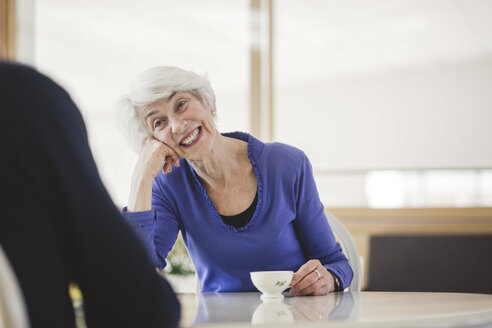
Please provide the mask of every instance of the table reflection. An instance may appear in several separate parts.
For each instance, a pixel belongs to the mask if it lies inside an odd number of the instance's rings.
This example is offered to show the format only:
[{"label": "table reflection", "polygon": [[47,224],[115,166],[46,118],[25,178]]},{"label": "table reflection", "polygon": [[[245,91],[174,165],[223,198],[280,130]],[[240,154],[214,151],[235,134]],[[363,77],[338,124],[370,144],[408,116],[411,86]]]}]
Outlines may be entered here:
[{"label": "table reflection", "polygon": [[243,327],[266,324],[270,326],[280,327],[294,322],[298,327],[316,325],[330,325],[330,327],[425,327],[433,326],[446,327],[492,327],[492,295],[484,294],[407,292],[355,292],[333,293],[323,296],[304,296],[292,297],[286,294],[283,300],[261,302],[259,292],[250,293],[190,294],[179,294],[183,312],[181,327],[205,324],[211,327]]},{"label": "table reflection", "polygon": [[300,296],[287,299],[290,303],[293,315],[296,322],[308,321],[313,322],[325,321],[344,320],[350,319],[356,315],[354,308],[354,298],[351,292],[343,292],[341,293],[331,293],[325,296],[309,297],[304,297]]},{"label": "table reflection", "polygon": [[340,320],[349,320],[355,315],[354,306],[354,296],[349,292],[342,292],[338,293],[333,293],[323,296],[311,297],[286,295],[284,299],[260,300],[260,293],[204,293],[197,295],[198,301],[197,312],[194,325],[215,323],[238,322],[249,322],[255,325],[268,324],[283,324],[303,322],[316,322]]}]

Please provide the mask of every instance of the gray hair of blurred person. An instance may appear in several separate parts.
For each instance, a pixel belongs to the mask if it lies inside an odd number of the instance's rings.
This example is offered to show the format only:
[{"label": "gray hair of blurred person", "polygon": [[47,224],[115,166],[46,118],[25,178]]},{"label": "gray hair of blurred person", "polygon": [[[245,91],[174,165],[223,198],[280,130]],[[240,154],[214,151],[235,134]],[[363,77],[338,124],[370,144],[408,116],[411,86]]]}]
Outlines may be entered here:
[{"label": "gray hair of blurred person", "polygon": [[176,92],[183,91],[187,91],[198,97],[205,109],[209,110],[215,114],[213,110],[215,106],[216,101],[214,92],[207,78],[190,71],[171,66],[157,66],[146,70],[135,78],[131,85],[129,94],[118,102],[116,109],[116,117],[119,128],[125,137],[127,142],[128,146],[138,154],[140,153],[144,139],[151,135],[145,126],[138,114],[137,110],[149,105],[161,99],[167,98]]}]

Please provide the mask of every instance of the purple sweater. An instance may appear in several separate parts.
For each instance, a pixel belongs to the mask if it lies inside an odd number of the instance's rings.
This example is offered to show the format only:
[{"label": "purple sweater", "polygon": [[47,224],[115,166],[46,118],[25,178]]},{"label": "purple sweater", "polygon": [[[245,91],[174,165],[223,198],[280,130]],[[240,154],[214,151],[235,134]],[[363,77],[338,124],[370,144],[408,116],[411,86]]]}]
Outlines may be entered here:
[{"label": "purple sweater", "polygon": [[324,208],[319,198],[309,160],[303,152],[291,146],[279,143],[264,143],[246,133],[236,132],[223,135],[248,142],[248,155],[257,178],[258,190],[258,205],[251,220],[245,227],[235,228],[224,223],[212,204],[191,165],[185,160],[180,159],[180,166],[167,175],[160,173],[153,182],[152,210],[143,212],[123,212],[126,218],[142,236],[156,265],[162,268],[166,266],[165,258],[172,247],[180,230],[189,253],[196,269],[201,292],[256,291],[248,274],[252,271],[279,270],[297,271],[308,259],[319,259],[324,266],[338,276],[344,289],[350,284],[354,273],[335,238],[324,213]]}]

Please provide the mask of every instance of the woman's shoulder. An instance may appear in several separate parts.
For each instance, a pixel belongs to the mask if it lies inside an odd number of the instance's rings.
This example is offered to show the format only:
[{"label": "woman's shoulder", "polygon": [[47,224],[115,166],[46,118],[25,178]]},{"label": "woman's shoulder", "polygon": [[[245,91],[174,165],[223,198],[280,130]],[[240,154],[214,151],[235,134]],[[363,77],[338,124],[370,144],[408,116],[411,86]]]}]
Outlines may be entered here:
[{"label": "woman's shoulder", "polygon": [[280,142],[264,142],[245,132],[235,131],[237,132],[230,132],[222,133],[223,136],[232,138],[244,141],[248,143],[248,153],[250,157],[256,160],[267,159],[269,161],[277,159],[284,160],[289,159],[300,163],[303,162],[306,157],[305,153],[300,149],[290,145]]},{"label": "woman's shoulder", "polygon": [[265,156],[267,156],[270,160],[274,160],[283,161],[288,160],[297,164],[302,164],[306,158],[306,154],[300,149],[294,146],[279,142],[274,142],[270,143],[265,143],[263,152]]}]

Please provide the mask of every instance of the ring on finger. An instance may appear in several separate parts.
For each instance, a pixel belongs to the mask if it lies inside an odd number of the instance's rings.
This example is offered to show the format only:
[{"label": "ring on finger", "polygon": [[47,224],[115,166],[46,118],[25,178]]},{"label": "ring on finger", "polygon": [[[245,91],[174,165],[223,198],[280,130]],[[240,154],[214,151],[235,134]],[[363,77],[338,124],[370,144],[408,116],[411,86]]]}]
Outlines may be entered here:
[{"label": "ring on finger", "polygon": [[321,277],[321,275],[316,269],[312,271],[315,272],[317,274],[318,278],[318,281]]}]

